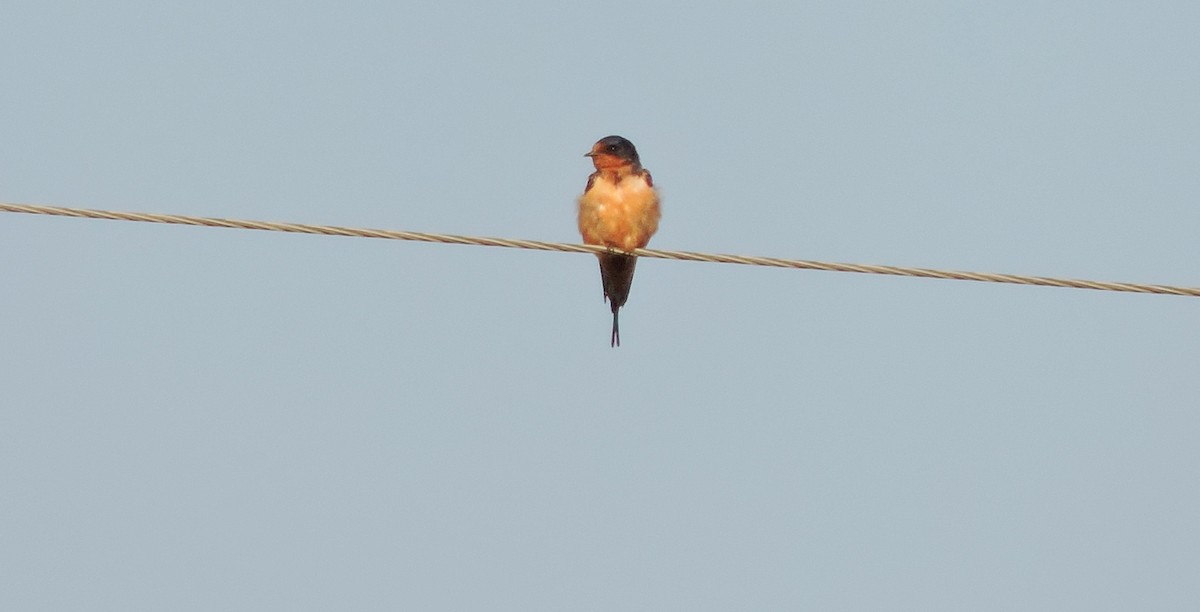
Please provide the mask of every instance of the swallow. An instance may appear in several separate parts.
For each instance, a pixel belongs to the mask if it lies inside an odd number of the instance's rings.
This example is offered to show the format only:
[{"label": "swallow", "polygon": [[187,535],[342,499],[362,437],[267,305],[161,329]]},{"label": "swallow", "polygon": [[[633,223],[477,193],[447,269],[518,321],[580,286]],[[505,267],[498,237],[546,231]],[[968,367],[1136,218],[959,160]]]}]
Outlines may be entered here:
[{"label": "swallow", "polygon": [[637,259],[627,252],[646,246],[657,230],[661,214],[658,194],[650,174],[642,165],[634,145],[627,139],[615,135],[599,139],[585,156],[591,158],[596,171],[589,176],[585,190],[578,200],[578,225],[584,244],[606,246],[610,251],[598,254],[604,296],[611,308],[613,320],[610,346],[620,346],[618,310],[627,302]]}]

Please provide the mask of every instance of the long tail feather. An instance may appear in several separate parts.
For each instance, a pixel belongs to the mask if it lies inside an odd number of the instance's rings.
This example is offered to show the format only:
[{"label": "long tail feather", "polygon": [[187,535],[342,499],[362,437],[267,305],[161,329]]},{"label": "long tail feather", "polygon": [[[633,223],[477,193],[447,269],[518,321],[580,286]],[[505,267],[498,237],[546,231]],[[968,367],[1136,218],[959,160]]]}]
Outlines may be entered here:
[{"label": "long tail feather", "polygon": [[613,322],[610,346],[615,347],[620,347],[620,340],[618,324],[618,311],[614,307],[613,312]]},{"label": "long tail feather", "polygon": [[611,346],[615,347],[620,345],[618,321],[618,311],[627,301],[637,261],[637,257],[616,253],[604,253],[598,255],[601,271],[604,294],[610,305],[613,315],[613,324],[611,340]]}]

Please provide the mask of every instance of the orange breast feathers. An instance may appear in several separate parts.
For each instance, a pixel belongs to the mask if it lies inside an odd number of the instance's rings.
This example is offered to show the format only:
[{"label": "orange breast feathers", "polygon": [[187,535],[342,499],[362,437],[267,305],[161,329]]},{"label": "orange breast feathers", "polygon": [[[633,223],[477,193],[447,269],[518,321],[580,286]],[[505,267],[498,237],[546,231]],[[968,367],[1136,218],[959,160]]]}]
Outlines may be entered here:
[{"label": "orange breast feathers", "polygon": [[648,172],[642,170],[622,173],[599,171],[590,177],[588,187],[578,201],[578,226],[585,244],[601,245],[624,251],[645,247],[657,229],[660,217],[659,199]]}]

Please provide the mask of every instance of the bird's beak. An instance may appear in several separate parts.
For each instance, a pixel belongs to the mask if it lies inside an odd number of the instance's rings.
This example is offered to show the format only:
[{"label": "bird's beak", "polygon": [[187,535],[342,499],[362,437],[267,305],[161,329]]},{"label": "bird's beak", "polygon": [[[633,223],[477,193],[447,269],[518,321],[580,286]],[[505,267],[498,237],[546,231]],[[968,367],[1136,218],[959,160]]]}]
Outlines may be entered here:
[{"label": "bird's beak", "polygon": [[584,154],[585,157],[594,157],[598,154],[594,151],[590,151],[590,152]]}]

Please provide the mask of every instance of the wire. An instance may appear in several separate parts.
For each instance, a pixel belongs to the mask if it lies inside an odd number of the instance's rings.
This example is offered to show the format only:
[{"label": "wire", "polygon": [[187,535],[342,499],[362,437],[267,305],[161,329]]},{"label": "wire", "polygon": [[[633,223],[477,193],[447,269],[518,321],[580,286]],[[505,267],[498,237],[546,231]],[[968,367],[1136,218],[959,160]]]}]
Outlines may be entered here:
[{"label": "wire", "polygon": [[[216,218],[56,207],[0,202],[0,212],[9,212],[73,217],[285,232],[337,236],[373,238],[581,253],[603,253],[609,249],[601,246],[516,239],[481,237],[431,233]],[[692,261],[901,276],[1127,292],[1200,297],[1200,288],[1069,279],[1021,275],[955,271],[882,265],[855,264],[651,249],[637,249],[629,253],[637,256],[673,260]]]}]

